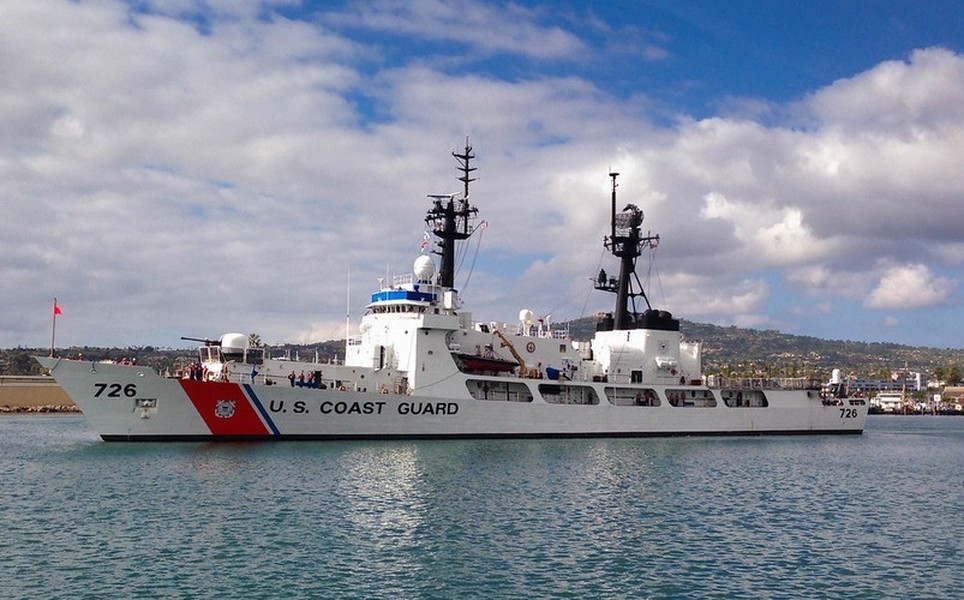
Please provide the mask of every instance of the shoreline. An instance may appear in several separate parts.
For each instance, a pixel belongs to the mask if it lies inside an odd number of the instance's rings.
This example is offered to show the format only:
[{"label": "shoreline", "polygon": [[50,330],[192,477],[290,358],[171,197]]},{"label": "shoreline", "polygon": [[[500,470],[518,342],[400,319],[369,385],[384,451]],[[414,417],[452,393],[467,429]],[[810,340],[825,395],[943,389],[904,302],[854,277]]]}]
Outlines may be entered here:
[{"label": "shoreline", "polygon": [[0,414],[45,414],[82,413],[59,385],[49,377],[3,376],[0,380]]},{"label": "shoreline", "polygon": [[82,411],[75,405],[50,405],[28,406],[20,406],[0,405],[0,415],[46,414],[82,414]]}]

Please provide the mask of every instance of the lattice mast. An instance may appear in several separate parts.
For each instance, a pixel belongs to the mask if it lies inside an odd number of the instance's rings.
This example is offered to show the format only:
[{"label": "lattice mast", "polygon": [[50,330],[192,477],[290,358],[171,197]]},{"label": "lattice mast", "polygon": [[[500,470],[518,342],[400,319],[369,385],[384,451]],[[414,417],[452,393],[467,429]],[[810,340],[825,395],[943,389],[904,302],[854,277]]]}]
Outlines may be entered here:
[{"label": "lattice mast", "polygon": [[450,289],[454,289],[455,261],[455,242],[467,239],[474,232],[471,223],[478,211],[476,207],[469,205],[469,183],[476,180],[470,174],[478,169],[470,164],[475,157],[472,153],[472,148],[466,139],[465,149],[460,153],[452,151],[452,155],[457,161],[461,176],[457,179],[463,183],[463,192],[460,199],[457,194],[429,195],[433,200],[433,205],[428,211],[425,221],[437,238],[436,248],[433,252],[441,257],[441,264],[438,276],[438,285]]},{"label": "lattice mast", "polygon": [[645,248],[655,248],[660,240],[658,235],[641,236],[640,227],[644,218],[643,211],[633,204],[627,204],[623,210],[617,213],[616,208],[616,193],[618,172],[611,172],[612,187],[611,200],[611,233],[604,241],[604,247],[621,260],[619,278],[607,277],[605,271],[601,270],[595,283],[595,289],[616,293],[615,309],[612,326],[617,330],[634,329],[639,320],[639,312],[637,308],[637,298],[641,298],[645,303],[647,309],[652,309],[636,271],[636,261]]}]

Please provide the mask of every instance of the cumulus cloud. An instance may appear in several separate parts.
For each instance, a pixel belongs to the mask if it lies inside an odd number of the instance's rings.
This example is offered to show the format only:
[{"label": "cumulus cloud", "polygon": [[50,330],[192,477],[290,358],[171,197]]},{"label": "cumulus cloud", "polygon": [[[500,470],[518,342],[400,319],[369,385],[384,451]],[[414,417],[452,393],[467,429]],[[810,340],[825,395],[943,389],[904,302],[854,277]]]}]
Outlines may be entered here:
[{"label": "cumulus cloud", "polygon": [[785,275],[787,282],[808,296],[831,297],[837,297],[851,299],[862,299],[866,294],[868,290],[876,281],[874,271],[854,271],[841,267],[835,268],[825,263],[814,263],[787,269]]},{"label": "cumulus cloud", "polygon": [[964,116],[964,65],[957,54],[945,49],[934,48],[913,51],[908,61],[893,60],[884,62],[866,72],[835,82],[829,86],[812,94],[806,102],[823,127],[841,130],[863,137],[881,133],[912,137],[933,132],[942,125],[956,126]]},{"label": "cumulus cloud", "polygon": [[[49,2],[11,3],[0,21],[0,90],[0,179],[4,213],[0,223],[0,303],[12,309],[0,314],[0,345],[44,343],[48,301],[58,295],[68,317],[57,326],[66,343],[176,343],[180,334],[213,335],[230,330],[255,331],[269,342],[343,336],[347,275],[356,307],[385,270],[408,270],[421,238],[426,194],[459,189],[448,153],[470,136],[479,159],[472,196],[490,222],[471,277],[472,310],[482,318],[511,319],[523,306],[562,320],[611,309],[606,295],[590,295],[589,278],[609,264],[600,244],[607,228],[610,169],[621,172],[619,198],[645,209],[645,226],[661,236],[654,271],[641,262],[653,298],[678,315],[739,324],[782,324],[775,299],[819,296],[826,307],[842,299],[865,298],[869,308],[927,307],[955,302],[956,276],[964,262],[961,158],[964,154],[964,57],[947,50],[927,48],[826,85],[787,107],[747,97],[717,116],[656,125],[642,95],[620,96],[573,65],[597,50],[590,37],[547,21],[538,9],[465,0],[400,3],[379,0],[293,19],[281,1],[242,6],[229,2]],[[496,55],[556,66],[525,77],[465,67]],[[639,52],[650,42],[670,48],[671,39],[640,35]]]},{"label": "cumulus cloud", "polygon": [[867,307],[888,309],[901,308],[913,308],[936,305],[947,300],[954,288],[953,282],[948,278],[937,276],[924,264],[898,266],[888,270],[867,297],[865,303]]},{"label": "cumulus cloud", "polygon": [[814,131],[800,139],[796,151],[801,163],[796,176],[809,180],[808,190],[827,210],[813,219],[816,227],[822,234],[843,233],[886,236],[892,240],[925,237],[947,243],[960,236],[957,224],[964,215],[964,206],[958,200],[964,192],[964,181],[957,175],[964,145],[964,58],[943,48],[913,51],[909,61],[887,61],[868,71],[834,83],[812,94],[805,103],[813,118]]},{"label": "cumulus cloud", "polygon": [[573,54],[582,54],[588,49],[583,41],[573,34],[558,27],[538,25],[538,12],[517,4],[499,5],[468,0],[425,0],[418,2],[399,2],[391,0],[377,0],[372,2],[350,5],[344,12],[325,14],[325,22],[345,26],[359,27],[392,35],[409,35],[420,39],[457,44],[463,47],[449,57],[453,58],[466,48],[484,53],[505,53],[537,59],[571,59]]},{"label": "cumulus cloud", "polygon": [[[708,316],[724,316],[723,321],[731,324],[734,315],[742,315],[746,318],[759,314],[770,294],[770,288],[766,281],[758,279],[745,279],[718,286],[711,295],[705,291],[720,282],[707,276],[682,275],[663,277],[662,288],[666,290],[666,306],[671,306],[678,314]],[[654,293],[653,301],[659,301],[658,295]]]},{"label": "cumulus cloud", "polygon": [[830,244],[811,235],[803,219],[803,211],[797,207],[774,207],[759,203],[732,201],[716,191],[706,195],[700,215],[707,219],[720,219],[729,222],[737,240],[753,251],[754,256],[748,256],[746,260],[759,260],[762,264],[777,265],[791,265],[805,263],[818,259],[831,251]]}]

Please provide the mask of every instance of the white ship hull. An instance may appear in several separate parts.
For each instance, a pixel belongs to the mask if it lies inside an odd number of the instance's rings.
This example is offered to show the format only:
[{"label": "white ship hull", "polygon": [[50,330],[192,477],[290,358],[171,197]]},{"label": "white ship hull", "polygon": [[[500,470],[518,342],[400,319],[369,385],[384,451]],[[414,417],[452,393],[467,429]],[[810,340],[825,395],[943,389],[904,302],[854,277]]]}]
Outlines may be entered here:
[{"label": "white ship hull", "polygon": [[[539,392],[538,379],[528,382],[534,398],[524,402],[466,397],[440,397],[313,389],[277,385],[243,384],[172,379],[158,376],[150,368],[37,357],[80,408],[104,441],[342,439],[497,437],[602,437],[720,435],[764,435],[861,433],[867,417],[867,404],[834,404],[821,400],[817,392],[767,390],[767,407],[731,407],[719,400],[715,406],[672,406],[665,398],[671,386],[645,386],[663,397],[659,406],[616,405],[606,400],[594,405],[554,404],[545,401]],[[691,390],[711,394],[718,400],[720,391],[694,385]],[[600,396],[606,398],[605,384],[591,384]]]}]

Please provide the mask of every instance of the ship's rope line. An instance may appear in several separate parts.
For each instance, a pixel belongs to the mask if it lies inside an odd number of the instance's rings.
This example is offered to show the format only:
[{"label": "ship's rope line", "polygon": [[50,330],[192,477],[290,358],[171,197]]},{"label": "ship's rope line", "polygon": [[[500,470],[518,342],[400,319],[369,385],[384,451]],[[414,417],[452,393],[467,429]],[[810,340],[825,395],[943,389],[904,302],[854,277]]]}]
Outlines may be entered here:
[{"label": "ship's rope line", "polygon": [[656,248],[650,248],[649,263],[645,280],[647,288],[649,286],[651,279],[655,278],[656,284],[656,288],[658,291],[661,303],[665,303],[665,294],[663,289],[658,267],[656,261]]},{"label": "ship's rope line", "polygon": [[[475,249],[467,277],[462,288],[462,293],[467,289],[472,276],[477,258],[480,250],[482,234],[486,227],[478,227],[473,231],[472,236],[478,233]],[[465,257],[468,253],[463,251],[458,270],[461,271],[462,265],[464,262]]]},{"label": "ship's rope line", "polygon": [[[584,304],[580,313],[580,318],[585,317],[586,315],[586,310],[592,294],[595,288],[591,285],[587,290]],[[601,268],[602,262],[606,251],[605,247],[601,247],[600,253],[596,268],[593,277],[593,281]]]},{"label": "ship's rope line", "polygon": [[453,275],[453,283],[455,278],[460,274],[465,257],[466,251],[464,246],[460,244],[456,246],[456,255],[455,259],[456,264],[455,268],[455,272]]},{"label": "ship's rope line", "polygon": [[[457,264],[453,276],[458,276],[462,268],[466,256],[468,252],[468,245],[458,244],[456,246],[456,257],[455,257]],[[469,235],[469,237],[473,236],[478,230],[476,226]]]},{"label": "ship's rope line", "polygon": [[464,374],[457,369],[455,371],[444,377],[433,382],[428,383],[414,390],[412,394],[418,394],[420,390],[426,388],[434,386],[444,382],[452,378]]}]

